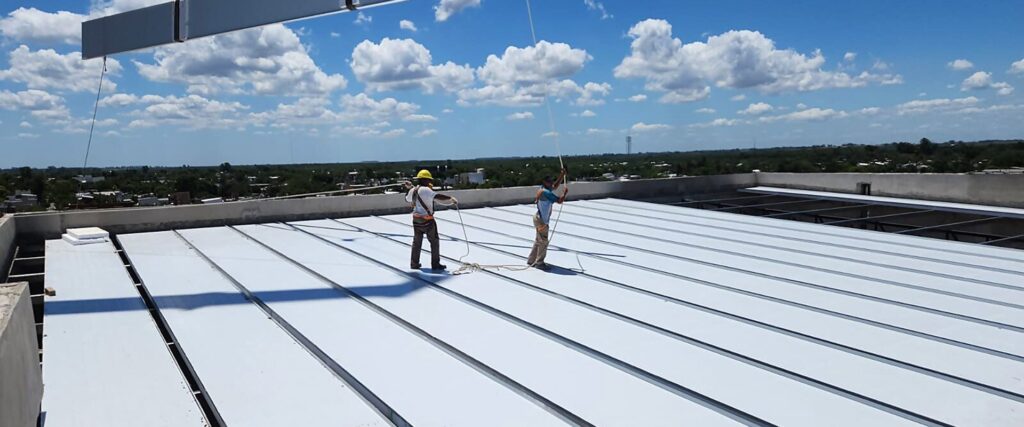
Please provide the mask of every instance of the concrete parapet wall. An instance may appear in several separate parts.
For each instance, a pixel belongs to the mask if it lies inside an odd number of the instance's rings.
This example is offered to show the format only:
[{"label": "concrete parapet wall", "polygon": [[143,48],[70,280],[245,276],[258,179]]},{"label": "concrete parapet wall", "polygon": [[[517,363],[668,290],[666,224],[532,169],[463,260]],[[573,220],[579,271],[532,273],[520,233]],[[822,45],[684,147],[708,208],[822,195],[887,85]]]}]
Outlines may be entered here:
[{"label": "concrete parapet wall", "polygon": [[[402,194],[386,195],[344,196],[281,200],[260,200],[204,205],[37,213],[17,215],[18,233],[53,238],[68,228],[91,226],[98,226],[115,233],[123,233],[285,221],[402,213],[410,210]],[[588,182],[572,183],[570,197],[575,200],[610,197],[647,198],[678,197],[683,194],[722,191],[756,185],[754,174],[728,175],[614,182]],[[507,205],[532,202],[537,187],[514,187],[495,189],[446,191],[459,200],[462,208]]]},{"label": "concrete parapet wall", "polygon": [[940,174],[830,173],[757,173],[757,185],[833,192],[856,193],[858,183],[871,183],[871,195],[1002,206],[1024,208],[1024,175]]},{"label": "concrete parapet wall", "polygon": [[15,284],[0,284],[0,427],[26,427],[35,426],[39,413],[43,389],[35,327],[28,286],[27,282]]},{"label": "concrete parapet wall", "polygon": [[7,215],[0,218],[0,281],[5,280],[8,272],[7,269],[14,255],[14,247],[17,231],[15,227],[15,217]]}]

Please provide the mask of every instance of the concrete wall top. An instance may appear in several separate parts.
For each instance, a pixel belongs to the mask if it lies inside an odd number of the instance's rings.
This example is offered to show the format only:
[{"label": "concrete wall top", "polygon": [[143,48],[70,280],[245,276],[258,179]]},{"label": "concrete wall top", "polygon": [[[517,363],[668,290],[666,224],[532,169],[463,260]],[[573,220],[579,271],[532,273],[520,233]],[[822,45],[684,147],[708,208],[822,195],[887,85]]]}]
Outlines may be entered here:
[{"label": "concrete wall top", "polygon": [[[284,200],[259,200],[203,205],[197,205],[17,214],[18,233],[54,238],[68,228],[96,226],[115,233],[137,232],[313,219],[391,214],[410,211],[403,194],[378,195],[322,197]],[[635,198],[652,198],[677,197],[682,194],[718,191],[747,187],[757,185],[753,174],[728,175],[611,182],[576,182],[570,184],[570,200],[612,197]],[[444,192],[457,198],[463,208],[508,205],[533,202],[537,186],[492,189],[462,190]]]},{"label": "concrete wall top", "polygon": [[947,174],[901,174],[879,173],[757,173],[757,185],[835,192],[856,193],[858,183],[871,183],[871,195],[1012,207],[1024,207],[1024,175]]},{"label": "concrete wall top", "polygon": [[0,284],[0,379],[0,415],[0,425],[7,426],[26,427],[35,426],[38,418],[43,389],[34,320],[27,282],[14,284]]}]

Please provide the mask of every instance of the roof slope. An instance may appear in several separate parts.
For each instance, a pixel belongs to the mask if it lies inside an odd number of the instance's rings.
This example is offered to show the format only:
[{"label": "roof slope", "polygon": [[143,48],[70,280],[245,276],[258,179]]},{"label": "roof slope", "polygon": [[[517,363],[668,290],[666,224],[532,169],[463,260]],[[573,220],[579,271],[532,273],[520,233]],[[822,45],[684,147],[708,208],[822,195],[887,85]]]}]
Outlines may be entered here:
[{"label": "roof slope", "polygon": [[[567,202],[556,228],[548,261],[557,266],[552,272],[508,268],[455,276],[408,269],[411,229],[406,215],[201,229],[120,236],[125,247],[146,286],[151,287],[161,311],[173,310],[168,323],[202,380],[230,382],[226,372],[198,368],[253,353],[246,339],[281,341],[280,327],[309,355],[298,355],[292,343],[260,346],[266,353],[246,364],[253,381],[273,378],[297,368],[280,360],[302,361],[303,371],[316,375],[308,361],[319,360],[327,384],[345,384],[381,416],[413,425],[678,425],[684,420],[697,425],[898,425],[902,424],[1017,425],[1024,423],[1024,263],[1020,251],[621,200]],[[436,213],[448,265],[464,261],[490,265],[524,266],[533,240],[532,205]],[[243,391],[207,386],[207,393],[222,414],[238,411],[285,411],[285,406],[246,404]],[[228,335],[217,352],[193,347],[220,334]],[[206,329],[193,326],[219,321],[235,326]],[[274,320],[253,317],[256,306]],[[184,301],[196,314],[173,304]],[[259,426],[259,416],[245,422]]]}]

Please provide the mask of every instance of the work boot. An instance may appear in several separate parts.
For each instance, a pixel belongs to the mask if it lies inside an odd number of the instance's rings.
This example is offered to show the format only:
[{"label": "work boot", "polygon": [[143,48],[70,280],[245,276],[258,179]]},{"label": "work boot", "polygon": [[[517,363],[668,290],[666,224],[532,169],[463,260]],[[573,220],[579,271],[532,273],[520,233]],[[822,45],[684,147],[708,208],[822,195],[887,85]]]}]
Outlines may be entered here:
[{"label": "work boot", "polygon": [[416,270],[421,269],[421,264],[417,263],[416,264],[412,264],[410,265],[410,269]]},{"label": "work boot", "polygon": [[443,271],[447,269],[448,268],[444,265],[442,264],[432,265],[432,270],[439,271]]},{"label": "work boot", "polygon": [[539,263],[535,265],[535,269],[536,268],[543,271],[549,271],[553,268],[551,266],[545,263]]}]

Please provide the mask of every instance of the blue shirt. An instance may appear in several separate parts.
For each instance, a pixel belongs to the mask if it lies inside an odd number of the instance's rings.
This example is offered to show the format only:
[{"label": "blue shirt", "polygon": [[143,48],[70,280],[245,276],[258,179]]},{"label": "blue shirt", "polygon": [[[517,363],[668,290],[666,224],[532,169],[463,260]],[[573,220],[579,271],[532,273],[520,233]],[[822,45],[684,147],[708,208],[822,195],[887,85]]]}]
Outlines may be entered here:
[{"label": "blue shirt", "polygon": [[537,202],[538,210],[541,220],[545,224],[549,223],[553,205],[559,198],[552,189],[542,187],[542,190]]}]

